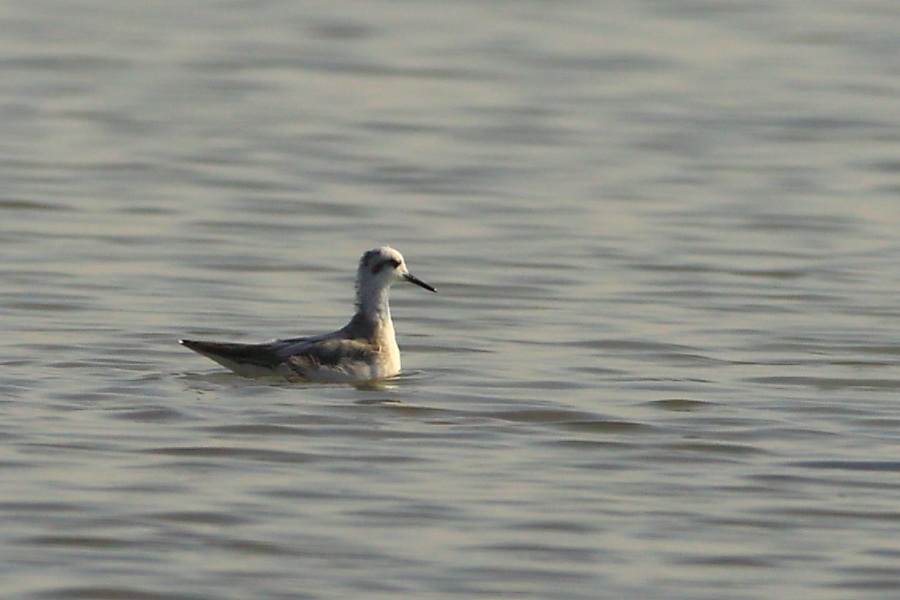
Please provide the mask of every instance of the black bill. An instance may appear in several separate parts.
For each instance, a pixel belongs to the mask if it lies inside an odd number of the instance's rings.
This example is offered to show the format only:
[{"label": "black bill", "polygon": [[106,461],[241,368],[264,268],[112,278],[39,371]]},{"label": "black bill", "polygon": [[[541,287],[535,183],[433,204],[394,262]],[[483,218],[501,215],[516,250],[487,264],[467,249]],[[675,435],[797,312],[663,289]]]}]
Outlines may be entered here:
[{"label": "black bill", "polygon": [[432,292],[436,292],[436,289],[423,281],[412,275],[407,273],[403,275],[406,280],[423,288],[427,290]]}]

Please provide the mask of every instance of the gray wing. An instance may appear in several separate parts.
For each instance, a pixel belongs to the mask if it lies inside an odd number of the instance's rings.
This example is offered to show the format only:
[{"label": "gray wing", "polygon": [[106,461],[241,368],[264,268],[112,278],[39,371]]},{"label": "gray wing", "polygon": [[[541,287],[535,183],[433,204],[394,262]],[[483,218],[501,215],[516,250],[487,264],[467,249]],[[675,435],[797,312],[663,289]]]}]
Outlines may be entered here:
[{"label": "gray wing", "polygon": [[378,355],[377,349],[365,340],[332,338],[316,340],[309,343],[296,346],[293,353],[285,358],[285,362],[294,372],[303,377],[315,377],[318,373],[320,378],[324,371],[331,371],[337,377],[357,374],[361,371],[368,372],[372,363],[376,362]]},{"label": "gray wing", "polygon": [[271,367],[282,361],[270,344],[250,344],[215,342],[192,340],[180,340],[181,344],[198,353],[217,361],[224,360],[240,365],[251,365],[261,367]]}]

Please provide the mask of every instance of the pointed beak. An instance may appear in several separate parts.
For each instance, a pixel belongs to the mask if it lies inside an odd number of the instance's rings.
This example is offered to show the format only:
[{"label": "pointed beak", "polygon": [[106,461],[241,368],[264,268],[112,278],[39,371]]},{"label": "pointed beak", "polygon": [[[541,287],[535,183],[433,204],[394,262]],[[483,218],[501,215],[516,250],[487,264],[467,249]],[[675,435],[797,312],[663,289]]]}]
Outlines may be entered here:
[{"label": "pointed beak", "polygon": [[436,292],[435,288],[426,283],[414,276],[408,273],[405,273],[401,276],[409,282],[419,286],[427,290],[432,292]]}]

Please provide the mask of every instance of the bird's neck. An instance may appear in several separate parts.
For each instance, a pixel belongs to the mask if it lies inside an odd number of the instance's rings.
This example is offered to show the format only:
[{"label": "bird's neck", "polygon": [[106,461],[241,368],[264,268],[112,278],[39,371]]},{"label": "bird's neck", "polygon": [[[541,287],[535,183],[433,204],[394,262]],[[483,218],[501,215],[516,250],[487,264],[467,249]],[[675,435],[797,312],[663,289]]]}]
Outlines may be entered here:
[{"label": "bird's neck", "polygon": [[382,288],[360,289],[357,292],[356,305],[358,314],[374,321],[378,321],[385,320],[390,321],[389,295],[389,288],[383,286]]},{"label": "bird's neck", "polygon": [[388,287],[375,289],[357,290],[356,306],[357,311],[351,322],[356,330],[373,339],[385,340],[390,344],[395,344],[394,331],[390,313]]}]

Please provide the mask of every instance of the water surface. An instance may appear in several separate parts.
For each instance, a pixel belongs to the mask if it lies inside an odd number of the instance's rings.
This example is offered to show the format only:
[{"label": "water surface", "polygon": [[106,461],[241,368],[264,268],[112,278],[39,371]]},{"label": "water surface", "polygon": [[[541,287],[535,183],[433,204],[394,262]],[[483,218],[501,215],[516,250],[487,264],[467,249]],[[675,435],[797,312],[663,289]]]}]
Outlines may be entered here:
[{"label": "water surface", "polygon": [[[900,292],[899,20],[892,2],[869,0],[849,4],[738,2],[529,2],[133,3],[13,1],[0,20],[0,181],[0,317],[5,334],[0,373],[0,573],[8,599],[466,598],[619,599],[894,598],[900,581],[897,297]],[[403,251],[412,271],[441,292],[395,287],[392,305],[406,374],[384,390],[239,379],[174,343],[180,336],[250,341],[334,330],[350,316],[354,267],[362,251],[388,242]]]}]

